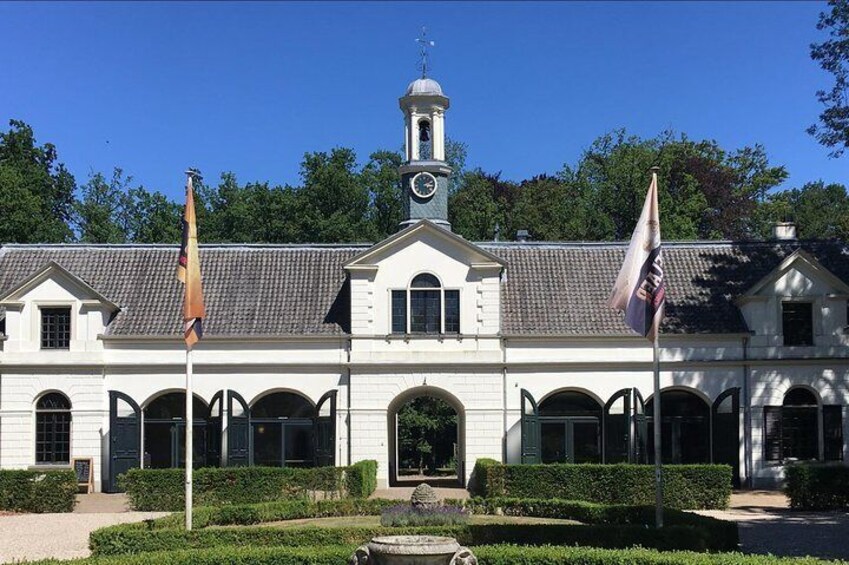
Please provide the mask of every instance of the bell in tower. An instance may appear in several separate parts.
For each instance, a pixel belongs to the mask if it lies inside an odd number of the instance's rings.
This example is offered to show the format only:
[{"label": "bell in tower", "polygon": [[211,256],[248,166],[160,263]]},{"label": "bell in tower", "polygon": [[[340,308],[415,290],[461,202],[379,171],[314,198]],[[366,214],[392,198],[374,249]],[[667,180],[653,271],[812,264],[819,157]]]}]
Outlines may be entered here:
[{"label": "bell in tower", "polygon": [[427,219],[450,230],[447,213],[448,191],[448,180],[452,170],[445,160],[445,138],[444,115],[449,106],[449,100],[443,93],[440,84],[427,76],[428,64],[427,48],[433,46],[433,42],[422,38],[417,41],[422,45],[421,62],[422,77],[410,83],[404,96],[400,98],[400,106],[405,118],[405,163],[400,166],[405,216],[399,227],[404,228],[423,219]]}]

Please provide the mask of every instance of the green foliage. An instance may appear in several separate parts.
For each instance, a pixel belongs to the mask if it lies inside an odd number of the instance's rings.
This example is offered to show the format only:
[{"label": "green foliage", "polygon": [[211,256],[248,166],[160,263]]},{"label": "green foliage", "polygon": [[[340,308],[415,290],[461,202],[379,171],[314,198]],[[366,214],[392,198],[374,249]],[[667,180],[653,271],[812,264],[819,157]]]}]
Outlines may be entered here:
[{"label": "green foliage", "polygon": [[[615,504],[649,505],[654,503],[654,467],[647,465],[617,464],[613,465],[587,464],[555,464],[551,465],[491,465],[485,467],[486,497],[504,496],[526,498],[557,498]],[[663,465],[664,487],[664,506],[677,509],[705,509],[726,508],[730,499],[732,484],[732,469],[725,465]]]},{"label": "green foliage", "polygon": [[79,489],[73,469],[63,470],[37,471],[33,470],[0,470],[0,510],[19,512],[37,513],[52,512],[71,512],[75,506],[77,493]]},{"label": "green foliage", "polygon": [[802,510],[849,510],[849,467],[838,464],[811,464],[802,463],[785,466],[785,490],[792,508]]},{"label": "green foliage", "polygon": [[398,432],[399,466],[405,469],[417,469],[419,474],[425,473],[425,466],[432,475],[439,468],[446,467],[454,456],[454,446],[457,436],[457,415],[455,410],[443,400],[428,396],[420,396],[406,403],[398,412]]},{"label": "green foliage", "polygon": [[28,243],[45,242],[58,243],[70,240],[73,234],[69,226],[71,218],[76,184],[73,177],[62,164],[57,162],[58,156],[55,146],[49,143],[38,146],[32,128],[22,121],[10,120],[10,130],[0,134],[0,231],[0,242]]},{"label": "green foliage", "polygon": [[477,458],[470,480],[470,492],[476,496],[485,497],[490,492],[496,492],[495,485],[491,486],[487,484],[488,474],[488,468],[501,465],[501,462],[490,458]]},{"label": "green foliage", "polygon": [[[248,467],[203,468],[195,470],[193,477],[194,488],[193,492],[194,504],[199,506],[216,505],[240,505],[271,501],[305,499],[311,494],[319,493],[326,498],[339,498],[343,496],[366,497],[373,492],[376,482],[376,461],[365,461],[350,467],[285,468],[256,466]],[[119,477],[119,483],[126,492],[132,507],[137,510],[152,511],[176,511],[184,508],[184,471],[180,469],[132,469]]]},{"label": "green foliage", "polygon": [[821,12],[817,25],[818,30],[827,32],[827,39],[820,43],[812,43],[810,54],[812,59],[819,63],[820,67],[834,77],[834,83],[830,90],[820,90],[816,93],[818,101],[826,107],[819,116],[819,123],[808,127],[808,133],[812,135],[823,145],[831,149],[831,156],[840,157],[849,145],[849,43],[846,38],[849,33],[849,0],[829,0],[829,11]]},{"label": "green foliage", "polygon": [[429,507],[419,507],[408,504],[402,504],[383,509],[380,520],[381,526],[390,527],[448,526],[467,524],[470,515],[464,508],[448,505],[440,505]]},{"label": "green foliage", "polygon": [[346,490],[349,495],[356,498],[367,498],[376,490],[377,482],[377,469],[378,463],[374,460],[363,460],[353,464],[345,470],[345,480]]}]

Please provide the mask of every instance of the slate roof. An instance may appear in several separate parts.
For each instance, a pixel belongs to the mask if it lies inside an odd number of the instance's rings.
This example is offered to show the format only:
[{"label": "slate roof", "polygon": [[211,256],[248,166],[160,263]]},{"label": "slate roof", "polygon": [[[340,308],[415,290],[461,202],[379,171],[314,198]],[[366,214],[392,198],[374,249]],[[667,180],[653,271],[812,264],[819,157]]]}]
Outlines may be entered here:
[{"label": "slate roof", "polygon": [[[349,331],[349,299],[343,263],[369,247],[365,245],[313,245],[247,246],[200,246],[208,318],[203,322],[206,336],[343,335]],[[626,243],[488,243],[477,245],[507,261],[507,273],[502,289],[502,334],[511,335],[632,335],[618,316],[604,305],[624,256]],[[117,336],[140,335],[179,336],[182,289],[174,275],[177,246],[8,245],[0,248],[0,297],[53,260],[121,307],[105,333]],[[849,247],[840,242],[796,242],[696,242],[663,244],[669,294],[664,333],[738,333],[748,331],[734,300],[766,276],[796,249],[802,248],[849,285]]]}]

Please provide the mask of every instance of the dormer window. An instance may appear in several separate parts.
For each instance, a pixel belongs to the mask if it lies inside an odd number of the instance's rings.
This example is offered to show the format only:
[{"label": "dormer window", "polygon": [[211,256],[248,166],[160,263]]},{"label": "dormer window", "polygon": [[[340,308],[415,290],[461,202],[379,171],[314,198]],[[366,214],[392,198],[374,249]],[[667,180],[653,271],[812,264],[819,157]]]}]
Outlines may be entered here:
[{"label": "dormer window", "polygon": [[438,278],[430,273],[417,274],[407,290],[392,290],[391,321],[393,334],[460,334],[460,307],[459,290],[447,289],[443,288]]},{"label": "dormer window", "polygon": [[69,349],[70,345],[71,325],[71,311],[70,307],[52,307],[48,308],[41,308],[41,349]]},{"label": "dormer window", "polygon": [[813,332],[813,306],[811,302],[782,302],[782,326],[785,346],[812,346],[814,343]]}]

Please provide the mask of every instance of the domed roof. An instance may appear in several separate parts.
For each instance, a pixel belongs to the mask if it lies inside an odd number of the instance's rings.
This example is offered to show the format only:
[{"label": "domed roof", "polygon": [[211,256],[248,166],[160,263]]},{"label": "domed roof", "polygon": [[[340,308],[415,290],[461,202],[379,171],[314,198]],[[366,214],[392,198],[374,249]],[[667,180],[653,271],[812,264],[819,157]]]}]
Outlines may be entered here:
[{"label": "domed roof", "polygon": [[406,91],[406,96],[425,96],[432,95],[443,96],[442,89],[438,82],[430,78],[419,78],[410,83]]}]

